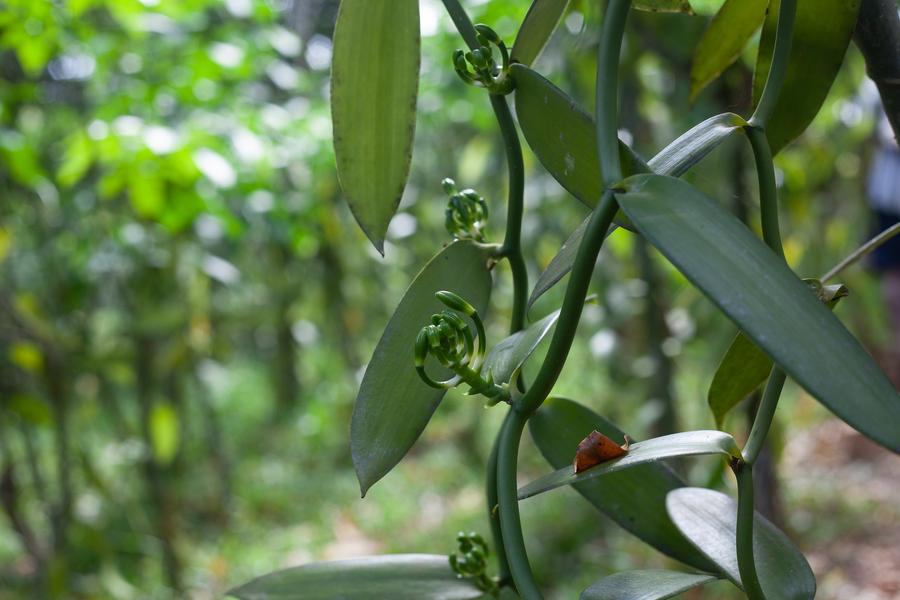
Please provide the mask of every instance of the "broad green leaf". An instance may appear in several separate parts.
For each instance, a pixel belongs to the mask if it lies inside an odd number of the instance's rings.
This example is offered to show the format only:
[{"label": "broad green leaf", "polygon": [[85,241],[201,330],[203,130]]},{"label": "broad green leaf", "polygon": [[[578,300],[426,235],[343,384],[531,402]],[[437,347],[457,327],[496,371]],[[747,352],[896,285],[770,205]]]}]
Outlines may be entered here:
[{"label": "broad green leaf", "polygon": [[179,445],[179,417],[171,405],[166,403],[158,403],[153,406],[149,418],[149,432],[153,455],[156,462],[164,465],[170,463],[176,456]]},{"label": "broad green leaf", "polygon": [[[723,358],[713,378],[708,394],[708,403],[716,421],[717,427],[721,428],[724,418],[731,409],[759,388],[767,379],[773,366],[773,361],[743,333],[739,332]],[[829,309],[833,309],[839,300],[848,294],[847,288],[841,284],[824,286],[818,280],[806,280],[816,291],[819,298]]]},{"label": "broad green leaf", "polygon": [[533,0],[516,37],[511,53],[512,61],[528,66],[533,63],[549,40],[570,0]]},{"label": "broad green leaf", "polygon": [[715,79],[740,56],[741,52],[765,19],[768,0],[726,0],[711,21],[694,50],[690,76],[691,82],[691,100],[693,101],[701,90]]},{"label": "broad green leaf", "polygon": [[587,588],[580,596],[581,600],[662,600],[673,597],[694,588],[717,579],[714,575],[687,573],[673,571],[652,569],[621,572],[604,578]]},{"label": "broad green leaf", "polygon": [[368,365],[355,403],[351,425],[351,450],[353,461],[363,494],[400,461],[421,434],[444,395],[444,391],[427,386],[416,373],[413,360],[415,338],[421,328],[429,323],[431,315],[445,308],[434,296],[437,291],[448,290],[456,293],[469,302],[483,315],[490,295],[491,279],[487,264],[491,248],[468,241],[458,241],[449,245],[431,260],[416,277],[390,319]]},{"label": "broad green leaf", "polygon": [[522,366],[528,358],[551,330],[559,318],[560,310],[556,310],[543,318],[533,323],[523,330],[515,333],[506,338],[491,349],[486,358],[481,370],[484,375],[491,374],[494,382],[500,384],[509,382],[515,370]]},{"label": "broad green leaf", "polygon": [[[860,0],[798,0],[793,40],[784,83],[766,130],[773,153],[777,152],[802,133],[812,121],[821,107],[839,70],[856,24]],[[763,26],[754,78],[754,105],[759,100],[771,65],[780,1],[771,0],[768,13]]]},{"label": "broad green leaf", "polygon": [[447,556],[419,554],[403,554],[369,557],[309,564],[264,575],[232,590],[228,594],[242,600],[368,600],[378,598],[397,600],[460,600],[485,598],[485,594],[469,580],[458,578],[450,567]]},{"label": "broad green leaf", "polygon": [[900,452],[900,400],[894,387],[858,342],[791,269],[730,213],[687,183],[674,178],[656,175],[636,175],[621,183],[624,193],[617,194],[618,202],[644,236],[660,250],[691,282],[701,290],[786,372],[811,394],[857,430],[896,452]]},{"label": "broad green leaf", "polygon": [[[546,169],[565,189],[587,206],[592,207],[599,201],[603,188],[597,151],[596,136],[593,119],[578,106],[575,101],[539,74],[523,65],[512,65],[511,73],[516,85],[515,98],[517,118],[529,146]],[[623,172],[631,174],[648,170],[642,160],[626,145],[620,141],[619,150]]]},{"label": "broad green leaf", "polygon": [[[720,454],[729,457],[740,457],[740,451],[731,435],[724,432],[712,430],[701,430],[676,433],[632,444],[626,454],[619,458],[605,462],[576,474],[572,465],[567,465],[524,486],[518,490],[518,498],[522,500],[567,485],[571,485],[648,463],[653,463],[668,459],[688,456]],[[587,436],[592,430],[583,427],[583,437]]]},{"label": "broad green leaf", "polygon": [[[677,530],[665,511],[665,498],[669,492],[685,485],[666,465],[659,463],[649,463],[611,474],[605,477],[576,483],[573,487],[592,504],[622,527],[658,550],[691,566],[706,571],[715,571],[715,566],[700,554]],[[571,465],[579,442],[593,429],[615,440],[623,439],[623,432],[595,412],[570,400],[550,397],[529,421],[530,433],[541,453],[554,468]]]},{"label": "broad green leaf", "polygon": [[43,426],[53,424],[52,412],[49,405],[43,400],[34,396],[22,394],[15,394],[5,402],[0,402],[0,406],[16,414],[25,421],[33,425]]},{"label": "broad green leaf", "polygon": [[710,118],[693,127],[668,145],[650,160],[648,165],[652,171],[662,175],[680,176],[701,160],[723,141],[731,135],[749,125],[742,117],[732,113],[724,113]]},{"label": "broad green leaf", "polygon": [[692,8],[688,0],[634,0],[632,5],[635,9],[640,10],[654,12],[673,12],[693,14]]},{"label": "broad green leaf", "polygon": [[334,33],[331,98],[334,145],[339,179],[357,222],[382,255],[386,231],[400,201],[409,172],[414,134],[420,55],[419,13],[417,0],[341,0]]},{"label": "broad green leaf", "polygon": [[[668,145],[649,161],[648,165],[654,172],[667,175],[680,176],[698,162],[729,136],[747,126],[747,122],[737,115],[725,113],[712,117],[697,125]],[[529,307],[541,296],[565,276],[571,269],[590,216],[588,216],[571,235],[538,278],[528,302]],[[609,230],[608,235],[614,231],[614,227]]]},{"label": "broad green leaf", "polygon": [[[669,493],[666,503],[667,511],[680,530],[697,548],[718,565],[724,575],[737,585],[742,586],[738,569],[735,543],[737,506],[734,500],[722,493],[702,488],[683,488]],[[757,513],[754,518],[754,557],[761,586],[768,600],[805,600],[815,597],[816,584],[814,576],[805,558],[785,534]]]}]

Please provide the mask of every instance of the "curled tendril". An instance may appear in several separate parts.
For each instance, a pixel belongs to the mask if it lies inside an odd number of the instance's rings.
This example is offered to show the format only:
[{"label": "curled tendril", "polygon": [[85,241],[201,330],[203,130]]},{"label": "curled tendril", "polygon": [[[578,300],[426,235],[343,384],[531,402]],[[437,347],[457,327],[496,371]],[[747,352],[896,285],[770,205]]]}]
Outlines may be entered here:
[{"label": "curled tendril", "polygon": [[455,182],[451,179],[447,178],[442,181],[442,186],[449,198],[445,214],[445,225],[448,232],[456,239],[471,239],[480,242],[484,241],[483,229],[488,217],[488,207],[486,202],[478,193],[471,189],[457,190]]},{"label": "curled tendril", "polygon": [[[435,296],[449,309],[433,315],[430,324],[420,329],[415,342],[415,368],[421,379],[429,386],[440,389],[450,389],[464,382],[470,386],[469,395],[480,394],[488,398],[488,404],[493,405],[509,399],[509,393],[506,387],[495,384],[490,373],[484,378],[480,373],[486,349],[486,336],[483,323],[474,307],[459,296],[449,291],[438,291]],[[433,356],[439,363],[454,373],[454,377],[444,380],[433,380],[426,370],[426,360],[429,355]],[[471,319],[475,327],[474,336],[470,325],[458,313]]]},{"label": "curled tendril", "polygon": [[493,595],[499,591],[499,585],[497,581],[486,574],[487,558],[490,552],[486,542],[480,535],[474,532],[467,533],[461,532],[457,536],[458,552],[449,556],[449,562],[452,569],[460,578],[472,579],[478,588]]},{"label": "curled tendril", "polygon": [[[510,93],[513,88],[513,80],[508,76],[510,64],[509,52],[505,44],[498,34],[488,26],[483,24],[477,24],[475,28],[479,47],[467,52],[456,50],[453,55],[453,62],[456,72],[464,82],[486,88],[492,95],[504,95]],[[500,64],[495,59],[494,47],[499,52]]]}]

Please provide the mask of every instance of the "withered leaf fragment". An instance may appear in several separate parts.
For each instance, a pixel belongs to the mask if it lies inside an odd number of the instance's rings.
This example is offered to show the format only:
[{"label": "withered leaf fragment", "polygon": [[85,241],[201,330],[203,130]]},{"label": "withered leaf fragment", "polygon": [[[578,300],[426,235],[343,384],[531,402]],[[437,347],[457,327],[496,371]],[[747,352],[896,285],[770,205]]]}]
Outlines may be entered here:
[{"label": "withered leaf fragment", "polygon": [[579,443],[573,465],[575,474],[579,473],[600,464],[617,458],[627,454],[629,447],[629,437],[625,436],[623,445],[619,446],[610,438],[597,431],[593,431]]}]

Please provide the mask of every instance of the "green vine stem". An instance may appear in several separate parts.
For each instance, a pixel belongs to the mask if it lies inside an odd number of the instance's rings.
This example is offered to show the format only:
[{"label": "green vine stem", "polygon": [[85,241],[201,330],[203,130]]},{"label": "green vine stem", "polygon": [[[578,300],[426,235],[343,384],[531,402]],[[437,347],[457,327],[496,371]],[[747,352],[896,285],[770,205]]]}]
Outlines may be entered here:
[{"label": "green vine stem", "polygon": [[820,278],[823,284],[834,278],[844,270],[857,262],[899,234],[900,234],[900,222],[886,229],[865,243],[854,251],[831,269]]},{"label": "green vine stem", "polygon": [[764,130],[760,127],[750,125],[745,129],[754,154],[759,186],[761,224],[764,241],[775,253],[784,258],[779,222],[777,190],[772,152]]},{"label": "green vine stem", "polygon": [[504,586],[509,585],[511,581],[511,575],[509,563],[504,545],[499,515],[498,474],[498,465],[501,433],[508,423],[513,412],[509,410],[506,414],[500,430],[494,440],[486,468],[486,497],[490,527],[498,561],[498,571],[499,585]]},{"label": "green vine stem", "polygon": [[774,367],[767,383],[747,441],[742,452],[744,461],[750,465],[754,464],[763,447],[766,437],[771,425],[780,395],[786,380],[786,374],[779,367]]},{"label": "green vine stem", "polygon": [[749,600],[766,600],[758,579],[753,552],[754,492],[752,471],[753,465],[737,459],[732,465],[737,480],[738,492],[738,504],[736,541],[738,565],[742,583]]},{"label": "green vine stem", "polygon": [[772,60],[763,91],[754,113],[749,120],[752,125],[764,128],[774,110],[785,76],[792,44],[794,24],[795,20],[797,0],[781,0]]}]

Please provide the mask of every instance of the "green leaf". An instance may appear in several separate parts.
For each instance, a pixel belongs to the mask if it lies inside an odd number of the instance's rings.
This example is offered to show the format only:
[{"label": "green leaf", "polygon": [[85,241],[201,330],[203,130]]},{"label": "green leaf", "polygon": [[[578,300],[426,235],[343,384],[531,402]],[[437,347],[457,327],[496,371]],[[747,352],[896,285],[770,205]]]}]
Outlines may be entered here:
[{"label": "green leaf", "polygon": [[480,372],[485,375],[490,372],[495,383],[500,384],[509,383],[515,370],[522,366],[553,327],[559,318],[560,310],[556,310],[543,318],[533,323],[525,329],[509,336],[492,348],[488,354]]},{"label": "green leaf", "polygon": [[671,12],[693,14],[692,8],[688,0],[634,0],[632,4],[635,9],[640,10],[654,12]]},{"label": "green leaf", "polygon": [[[773,361],[743,333],[739,332],[723,358],[713,378],[708,394],[708,403],[716,421],[717,427],[721,428],[726,414],[745,398],[758,389],[767,379],[773,366]],[[817,280],[810,279],[804,280],[815,289],[819,298],[829,309],[833,309],[841,298],[846,297],[848,293],[847,288],[840,284],[824,286]]]},{"label": "green leaf", "polygon": [[172,406],[166,403],[157,403],[151,410],[149,418],[149,427],[150,439],[154,458],[156,462],[163,465],[168,464],[175,458],[179,445],[179,418]]},{"label": "green leaf", "polygon": [[[529,146],[546,169],[566,190],[587,206],[592,207],[599,201],[603,188],[597,151],[596,136],[593,119],[562,91],[536,72],[522,65],[511,66],[511,75],[516,82],[515,93],[516,114],[523,133]],[[620,140],[619,149],[624,174],[631,174],[648,170],[641,159]]]},{"label": "green leaf", "polygon": [[714,80],[728,67],[735,62],[748,42],[759,28],[765,19],[768,0],[727,0],[711,21],[694,50],[690,76],[691,82],[690,95],[692,102],[702,89]]},{"label": "green leaf", "polygon": [[[784,82],[774,110],[766,127],[767,136],[774,154],[801,134],[809,125],[820,109],[840,68],[855,27],[860,0],[798,0],[794,34]],[[763,26],[753,84],[754,104],[759,101],[771,65],[780,1],[772,0]]]},{"label": "green leaf", "polygon": [[419,377],[414,368],[414,343],[419,330],[430,321],[430,317],[445,307],[433,296],[437,291],[448,290],[456,293],[469,302],[483,315],[488,303],[492,279],[487,266],[491,247],[468,241],[458,241],[451,244],[434,257],[415,278],[389,321],[368,365],[355,403],[351,425],[351,450],[353,461],[363,494],[400,461],[421,434],[444,395],[444,391],[427,386]]},{"label": "green leaf", "polygon": [[420,57],[419,13],[417,0],[374,1],[370,0],[342,0],[338,13],[334,37],[331,98],[334,146],[339,179],[356,220],[377,249],[383,254],[384,239],[389,223],[397,208],[407,181],[411,158],[414,133]]},{"label": "green leaf", "polygon": [[[650,463],[610,474],[605,477],[576,483],[573,487],[593,505],[625,529],[658,550],[689,565],[705,571],[715,571],[714,564],[697,552],[675,527],[665,510],[666,494],[685,485],[668,467],[660,463]],[[570,400],[550,397],[529,421],[529,430],[537,446],[550,465],[556,468],[571,465],[578,445],[589,431],[596,430],[615,440],[623,439],[623,432],[606,420],[589,409]]]},{"label": "green leaf", "polygon": [[555,30],[570,0],[534,0],[527,13],[519,30],[511,52],[512,61],[529,66],[535,61]]},{"label": "green leaf", "polygon": [[[748,125],[744,119],[735,114],[725,113],[710,118],[697,125],[668,145],[649,161],[649,168],[658,173],[676,176],[680,176],[703,158],[726,138]],[[541,296],[565,276],[571,269],[590,216],[588,216],[570,236],[539,277],[528,301],[529,308]],[[606,233],[611,234],[615,226]]]},{"label": "green leaf", "polygon": [[668,145],[649,161],[648,165],[652,171],[662,175],[680,176],[686,172],[732,134],[739,131],[749,125],[742,117],[732,113],[724,113],[705,120],[689,130]]},{"label": "green leaf", "polygon": [[731,409],[756,390],[766,381],[773,367],[773,361],[743,333],[739,332],[723,358],[713,378],[708,394],[708,403],[716,422],[716,426],[721,428],[725,417]]},{"label": "green leaf", "polygon": [[[567,485],[571,485],[648,463],[653,463],[666,459],[689,456],[720,454],[729,457],[740,457],[740,451],[731,435],[724,432],[712,430],[701,430],[676,433],[632,444],[626,454],[620,457],[575,474],[573,466],[569,464],[524,486],[518,490],[518,498],[522,500]],[[582,427],[584,438],[592,431],[588,427]]]},{"label": "green leaf", "polygon": [[693,588],[718,579],[712,575],[677,572],[673,571],[652,569],[621,572],[604,578],[587,588],[580,596],[581,600],[662,600],[673,597]]},{"label": "green leaf", "polygon": [[50,425],[54,422],[50,406],[43,400],[34,396],[22,394],[15,394],[4,403],[0,401],[0,406],[16,414],[25,421],[33,425],[42,426]]},{"label": "green leaf", "polygon": [[730,213],[687,183],[674,178],[655,175],[636,175],[621,183],[625,193],[617,194],[618,202],[644,236],[662,252],[691,282],[701,290],[786,372],[811,394],[857,430],[896,452],[900,452],[900,400],[894,387],[858,342],[787,265]]},{"label": "green leaf", "polygon": [[367,600],[375,598],[402,600],[460,600],[485,598],[484,593],[469,580],[458,578],[450,567],[447,556],[419,554],[403,554],[369,557],[309,564],[264,575],[228,592],[230,596],[243,600]]},{"label": "green leaf", "polygon": [[[683,488],[670,493],[666,502],[667,511],[680,530],[697,548],[718,565],[725,576],[741,587],[741,582],[738,568],[735,542],[737,505],[731,498],[719,492],[702,488]],[[785,534],[757,513],[754,517],[754,557],[761,586],[768,600],[801,600],[814,598],[816,585],[814,576],[805,558]]]}]

